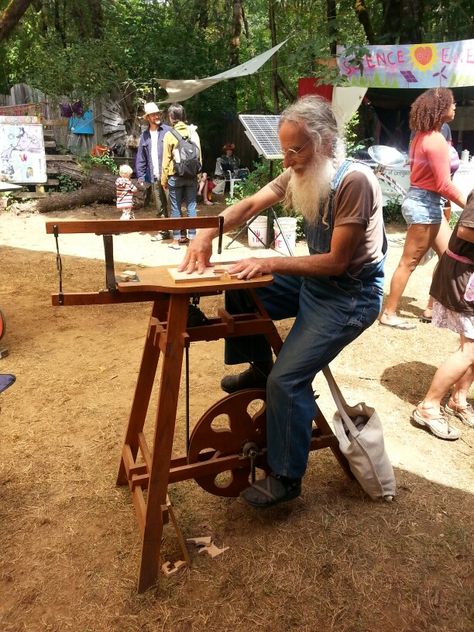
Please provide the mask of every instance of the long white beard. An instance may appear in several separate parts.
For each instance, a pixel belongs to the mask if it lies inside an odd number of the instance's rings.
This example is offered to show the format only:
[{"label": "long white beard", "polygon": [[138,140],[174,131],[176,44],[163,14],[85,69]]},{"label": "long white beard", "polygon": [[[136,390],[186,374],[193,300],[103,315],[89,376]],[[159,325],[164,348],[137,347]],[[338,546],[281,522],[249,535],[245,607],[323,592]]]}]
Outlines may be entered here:
[{"label": "long white beard", "polygon": [[321,213],[324,217],[329,197],[331,182],[335,172],[331,159],[321,156],[317,156],[312,162],[302,173],[292,172],[288,186],[284,203],[285,207],[290,207],[302,214],[310,224],[317,221]]}]

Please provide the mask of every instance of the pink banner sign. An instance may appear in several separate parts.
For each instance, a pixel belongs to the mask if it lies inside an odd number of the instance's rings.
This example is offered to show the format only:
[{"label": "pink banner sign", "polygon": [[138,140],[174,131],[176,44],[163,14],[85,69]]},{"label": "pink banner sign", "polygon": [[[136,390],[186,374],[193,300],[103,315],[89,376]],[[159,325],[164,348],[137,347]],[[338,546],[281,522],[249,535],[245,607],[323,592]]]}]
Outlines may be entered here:
[{"label": "pink banner sign", "polygon": [[454,42],[397,45],[377,46],[367,46],[370,52],[359,61],[345,55],[345,47],[338,47],[338,65],[341,74],[346,77],[349,85],[354,86],[377,88],[421,88],[474,86],[474,39]]}]

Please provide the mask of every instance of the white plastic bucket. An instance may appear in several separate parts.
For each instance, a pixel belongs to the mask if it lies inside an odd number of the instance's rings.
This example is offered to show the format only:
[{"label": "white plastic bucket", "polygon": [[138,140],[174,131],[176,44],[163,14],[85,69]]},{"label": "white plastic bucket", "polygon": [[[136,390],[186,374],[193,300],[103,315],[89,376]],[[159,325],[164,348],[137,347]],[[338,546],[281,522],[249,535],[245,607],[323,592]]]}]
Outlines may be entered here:
[{"label": "white plastic bucket", "polygon": [[265,248],[267,241],[267,216],[257,216],[254,220],[248,223],[248,243],[249,247],[254,248]]},{"label": "white plastic bucket", "polygon": [[274,229],[274,240],[275,250],[286,255],[293,255],[296,242],[296,231],[297,219],[293,217],[281,217],[274,221],[273,227]]}]

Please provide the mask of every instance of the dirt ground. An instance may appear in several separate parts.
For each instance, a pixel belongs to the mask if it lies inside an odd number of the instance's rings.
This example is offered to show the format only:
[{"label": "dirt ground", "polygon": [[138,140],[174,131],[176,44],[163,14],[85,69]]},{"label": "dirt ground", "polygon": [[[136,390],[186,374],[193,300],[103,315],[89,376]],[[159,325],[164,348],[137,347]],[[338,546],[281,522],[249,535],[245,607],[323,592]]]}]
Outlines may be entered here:
[{"label": "dirt ground", "polygon": [[[194,632],[236,632],[253,629],[265,632],[469,632],[473,621],[473,431],[464,427],[461,440],[446,443],[410,424],[410,412],[426,391],[437,366],[457,344],[456,335],[417,322],[425,301],[434,260],[414,273],[403,300],[402,314],[418,323],[416,330],[400,332],[375,324],[331,365],[348,402],[364,400],[377,409],[384,424],[386,446],[396,471],[398,494],[393,504],[372,502],[341,470],[328,449],[311,454],[301,499],[263,512],[250,509],[238,499],[225,499],[206,493],[192,480],[169,487],[171,499],[185,537],[211,535],[216,545],[230,548],[214,560],[190,547],[192,567],[169,578],[161,577],[159,586],[138,596],[136,586],[141,546],[129,489],[115,487],[119,458],[150,311],[150,304],[52,308],[49,294],[58,290],[54,238],[44,234],[44,221],[53,217],[0,212],[1,264],[0,306],[6,317],[7,333],[0,343],[10,354],[0,360],[0,372],[16,374],[17,382],[0,396],[2,439],[0,445],[0,631],[5,632]],[[65,291],[97,290],[104,286],[100,241],[92,235],[73,235],[61,241]],[[222,395],[218,383],[225,370],[222,359],[223,345],[221,341],[196,343],[191,349],[191,420],[196,420]],[[183,255],[138,234],[115,239],[118,269],[176,261]],[[400,255],[404,231],[389,230],[388,281]],[[62,213],[56,217],[116,217],[113,208],[97,207]],[[180,558],[173,528],[166,526],[162,550],[165,560]],[[320,407],[330,420],[334,407],[323,379],[316,378]],[[183,393],[178,412],[175,454],[183,454],[185,410]],[[221,298],[205,298],[200,305],[208,315],[214,315]],[[235,258],[247,250],[240,246],[225,252]],[[151,443],[152,414],[145,428]],[[279,327],[284,336],[291,323],[285,321]]]}]

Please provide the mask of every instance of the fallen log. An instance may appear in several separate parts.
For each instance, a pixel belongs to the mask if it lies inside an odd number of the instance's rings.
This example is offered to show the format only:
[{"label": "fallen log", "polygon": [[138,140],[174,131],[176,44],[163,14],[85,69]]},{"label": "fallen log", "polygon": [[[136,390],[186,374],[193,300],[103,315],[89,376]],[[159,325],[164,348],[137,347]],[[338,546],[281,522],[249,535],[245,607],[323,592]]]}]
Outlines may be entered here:
[{"label": "fallen log", "polygon": [[[109,171],[99,167],[95,167],[86,170],[81,164],[74,160],[63,161],[48,160],[48,173],[68,176],[71,180],[80,183],[81,187],[75,191],[51,193],[44,198],[24,201],[17,199],[14,207],[21,212],[35,212],[44,213],[70,209],[75,207],[91,205],[95,202],[109,204],[115,204],[115,183],[117,176]],[[138,207],[143,206],[143,193],[139,190],[136,201]]]}]

